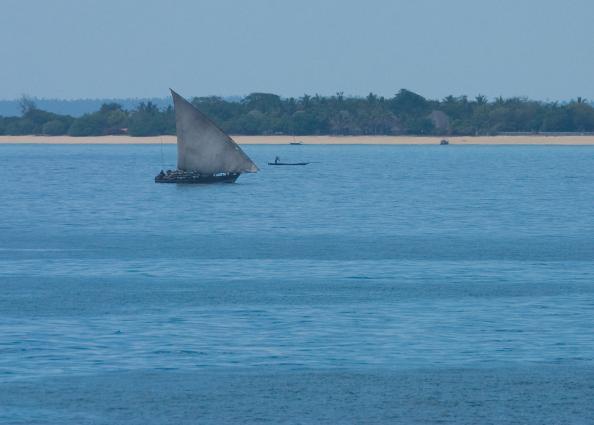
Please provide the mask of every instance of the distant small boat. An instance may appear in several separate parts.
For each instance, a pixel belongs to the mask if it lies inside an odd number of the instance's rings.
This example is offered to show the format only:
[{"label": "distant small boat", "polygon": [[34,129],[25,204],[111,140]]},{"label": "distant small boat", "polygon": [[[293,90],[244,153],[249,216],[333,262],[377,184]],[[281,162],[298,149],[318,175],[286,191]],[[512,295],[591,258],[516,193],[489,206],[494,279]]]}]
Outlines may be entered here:
[{"label": "distant small boat", "polygon": [[443,139],[440,141],[440,145],[449,145],[449,141],[447,139]]},{"label": "distant small boat", "polygon": [[288,144],[293,145],[303,145],[303,142],[297,141],[293,141],[295,142],[291,142]]},{"label": "distant small boat", "polygon": [[291,163],[281,162],[279,156],[276,156],[274,162],[269,162],[268,165],[282,165],[286,166],[301,165],[306,165],[310,163],[311,162],[303,162]]},{"label": "distant small boat", "polygon": [[303,162],[293,163],[275,162],[269,162],[268,165],[279,166],[286,166],[303,165],[307,165],[311,163],[309,162]]}]

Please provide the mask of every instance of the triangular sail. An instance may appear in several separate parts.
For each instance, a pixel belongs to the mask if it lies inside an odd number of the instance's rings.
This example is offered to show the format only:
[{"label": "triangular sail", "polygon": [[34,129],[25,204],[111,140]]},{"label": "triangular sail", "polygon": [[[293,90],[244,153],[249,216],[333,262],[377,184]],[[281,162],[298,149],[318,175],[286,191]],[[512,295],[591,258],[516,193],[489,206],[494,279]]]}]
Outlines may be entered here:
[{"label": "triangular sail", "polygon": [[229,136],[216,126],[213,122],[190,103],[171,89],[174,104],[176,123],[178,158],[178,170],[194,171],[204,174],[231,173],[257,172],[258,168],[255,164]]}]

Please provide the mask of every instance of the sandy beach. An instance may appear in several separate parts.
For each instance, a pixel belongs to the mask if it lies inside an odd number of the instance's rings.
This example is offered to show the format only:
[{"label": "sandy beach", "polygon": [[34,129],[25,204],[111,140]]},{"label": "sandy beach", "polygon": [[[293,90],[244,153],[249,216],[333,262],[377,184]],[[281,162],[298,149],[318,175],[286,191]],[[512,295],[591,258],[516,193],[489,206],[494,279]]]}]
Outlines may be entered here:
[{"label": "sandy beach", "polygon": [[[290,136],[241,136],[231,136],[238,144],[287,144],[297,141],[307,144],[346,145],[362,144],[371,145],[432,145],[439,144],[442,137],[401,136],[302,136],[294,138]],[[136,137],[124,136],[73,137],[67,136],[0,136],[0,144],[161,144],[174,144],[176,140],[175,136]],[[450,144],[470,145],[474,144],[479,145],[594,145],[594,135],[583,136],[578,135],[566,136],[522,135],[520,136],[479,136],[447,137]]]}]

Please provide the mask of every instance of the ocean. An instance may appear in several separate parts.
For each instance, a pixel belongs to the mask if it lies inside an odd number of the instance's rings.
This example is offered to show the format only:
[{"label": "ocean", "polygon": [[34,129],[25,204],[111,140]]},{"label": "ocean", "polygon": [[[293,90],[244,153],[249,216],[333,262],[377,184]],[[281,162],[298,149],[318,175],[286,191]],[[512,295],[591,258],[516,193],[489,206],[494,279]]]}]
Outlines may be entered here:
[{"label": "ocean", "polygon": [[[175,145],[0,145],[0,424],[223,424],[234,423],[333,424],[584,424],[594,422],[594,146],[330,146],[246,145],[244,149],[262,169],[258,174],[242,175],[236,184],[186,186],[154,184],[153,179],[161,168],[175,168]],[[267,167],[277,154],[284,161],[312,161],[304,167]]]}]

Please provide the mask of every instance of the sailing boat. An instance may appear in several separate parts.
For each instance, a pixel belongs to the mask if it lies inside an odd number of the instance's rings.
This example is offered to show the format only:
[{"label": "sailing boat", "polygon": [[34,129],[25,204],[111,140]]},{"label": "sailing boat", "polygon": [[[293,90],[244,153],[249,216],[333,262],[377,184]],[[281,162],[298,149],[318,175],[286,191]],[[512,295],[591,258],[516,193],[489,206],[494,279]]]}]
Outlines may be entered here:
[{"label": "sailing boat", "polygon": [[258,171],[258,167],[228,135],[224,133],[221,129],[189,102],[171,89],[174,105],[176,122],[177,144],[177,170],[164,172],[163,169],[155,178],[155,183],[215,183],[219,182],[232,183],[243,173],[254,173]]}]

